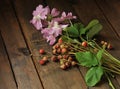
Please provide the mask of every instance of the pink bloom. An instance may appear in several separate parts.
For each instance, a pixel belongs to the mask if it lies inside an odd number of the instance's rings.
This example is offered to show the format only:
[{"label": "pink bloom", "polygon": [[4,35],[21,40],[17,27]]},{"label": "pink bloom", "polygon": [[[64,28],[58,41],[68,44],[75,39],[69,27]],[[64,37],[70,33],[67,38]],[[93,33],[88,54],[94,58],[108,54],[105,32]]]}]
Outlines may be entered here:
[{"label": "pink bloom", "polygon": [[54,17],[58,16],[60,14],[60,10],[59,12],[56,8],[53,8],[51,12],[51,15]]},{"label": "pink bloom", "polygon": [[73,16],[71,12],[70,11],[67,15],[65,12],[63,12],[61,18],[62,20],[71,19],[76,19],[76,16]]},{"label": "pink bloom", "polygon": [[55,8],[53,8],[50,12],[50,9],[48,9],[49,13],[47,17],[48,17],[47,20],[49,21],[53,20],[56,21],[56,18],[60,18],[58,17],[60,13],[60,11],[59,11]]},{"label": "pink bloom", "polygon": [[58,22],[55,22],[53,21],[49,23],[49,27],[42,30],[41,33],[42,33],[44,38],[48,40],[46,41],[51,43],[49,44],[52,45],[55,43],[56,39],[56,37],[57,37],[62,34],[62,30],[68,26],[69,25],[59,25]]},{"label": "pink bloom", "polygon": [[40,5],[35,9],[37,10],[33,11],[33,18],[30,22],[35,26],[37,30],[39,30],[43,27],[42,20],[45,20],[47,17],[48,12],[49,14],[48,7],[43,8],[43,7],[44,6]]}]

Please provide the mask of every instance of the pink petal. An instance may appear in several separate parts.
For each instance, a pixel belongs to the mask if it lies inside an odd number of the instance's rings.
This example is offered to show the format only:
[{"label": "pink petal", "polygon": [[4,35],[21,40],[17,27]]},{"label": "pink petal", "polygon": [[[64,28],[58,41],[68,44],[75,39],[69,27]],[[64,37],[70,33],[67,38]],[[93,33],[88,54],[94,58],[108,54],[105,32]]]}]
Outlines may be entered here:
[{"label": "pink petal", "polygon": [[51,15],[54,17],[59,15],[60,14],[60,10],[59,12],[56,8],[53,8],[51,12]]}]

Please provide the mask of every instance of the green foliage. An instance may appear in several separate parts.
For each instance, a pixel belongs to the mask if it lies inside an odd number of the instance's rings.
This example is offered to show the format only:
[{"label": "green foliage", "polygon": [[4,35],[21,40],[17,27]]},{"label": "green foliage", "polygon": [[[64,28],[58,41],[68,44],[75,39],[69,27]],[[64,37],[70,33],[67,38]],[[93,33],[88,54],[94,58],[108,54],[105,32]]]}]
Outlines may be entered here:
[{"label": "green foliage", "polygon": [[99,50],[96,56],[97,56],[98,61],[100,62],[101,58],[102,60],[102,55],[104,51],[103,49],[101,50]]},{"label": "green foliage", "polygon": [[[75,53],[75,56],[80,65],[87,67],[91,68],[87,71],[86,77],[85,75],[85,80],[88,86],[95,86],[100,80],[103,74],[103,70],[101,62],[102,57],[104,50],[102,49],[101,51],[100,49],[97,53],[93,53],[90,51],[79,52]],[[102,26],[97,19],[93,19],[95,20],[90,21],[88,25],[86,26],[84,26],[84,25],[80,23],[76,23],[72,25],[71,26],[66,28],[64,31],[65,31],[65,35],[63,36],[62,37],[63,41],[72,43],[76,43],[78,42],[77,39],[80,38],[82,42],[83,41],[88,40],[89,42],[88,41],[89,45],[91,45],[93,48],[95,44],[91,41],[89,40],[93,39],[93,37],[101,31],[102,27]]]},{"label": "green foliage", "polygon": [[95,54],[89,51],[83,52],[77,52],[75,55],[75,56],[79,63],[83,66],[90,67],[90,68],[87,72],[85,78],[85,80],[88,86],[95,86],[100,80],[103,74],[103,69],[100,61],[102,58],[103,53],[103,49],[101,50],[100,50]]},{"label": "green foliage", "polygon": [[89,38],[87,39],[92,39],[95,35],[99,33],[102,28],[102,26],[99,22],[98,24],[95,24],[86,34],[86,36]]},{"label": "green foliage", "polygon": [[65,30],[67,35],[69,35],[71,37],[79,37],[79,33],[77,28],[73,26],[69,26],[71,27],[67,27]]},{"label": "green foliage", "polygon": [[95,20],[90,21],[88,25],[86,26],[85,26],[81,23],[75,23],[75,24],[70,26],[70,27],[65,28],[64,31],[65,31],[67,36],[74,38],[81,38],[82,41],[88,39],[86,40],[91,40],[95,35],[99,33],[102,28],[102,26],[97,19],[93,19]]},{"label": "green foliage", "polygon": [[91,21],[90,21],[88,25],[86,27],[82,28],[81,27],[80,34],[80,35],[85,34],[86,34],[86,32],[92,28],[93,27],[95,27],[93,26],[99,23],[99,21],[95,19]]},{"label": "green foliage", "polygon": [[83,66],[90,67],[98,65],[98,62],[96,57],[95,54],[92,53],[88,51],[86,52],[78,52],[75,54],[76,58],[81,65]]},{"label": "green foliage", "polygon": [[100,80],[103,74],[103,68],[101,66],[97,66],[95,67],[91,67],[87,72],[85,78],[85,80],[88,86],[95,86]]}]

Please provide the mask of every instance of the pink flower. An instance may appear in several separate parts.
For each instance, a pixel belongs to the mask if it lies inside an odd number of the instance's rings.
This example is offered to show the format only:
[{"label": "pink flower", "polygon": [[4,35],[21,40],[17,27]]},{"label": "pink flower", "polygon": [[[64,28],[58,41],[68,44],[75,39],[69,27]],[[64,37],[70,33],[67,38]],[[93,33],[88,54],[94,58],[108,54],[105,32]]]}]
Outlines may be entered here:
[{"label": "pink flower", "polygon": [[44,8],[42,7],[44,6],[40,5],[35,9],[37,10],[33,11],[33,18],[30,22],[35,26],[37,30],[40,30],[43,26],[42,21],[43,23],[43,19],[44,21],[47,17],[48,12],[49,14],[48,6]]},{"label": "pink flower", "polygon": [[54,17],[58,16],[60,14],[60,10],[59,12],[56,8],[53,8],[51,12],[51,15]]},{"label": "pink flower", "polygon": [[48,40],[46,41],[51,43],[48,44],[53,45],[55,43],[56,39],[56,37],[57,37],[62,34],[62,30],[68,26],[69,25],[59,25],[58,22],[55,22],[53,21],[49,23],[49,27],[42,30],[41,33],[42,33],[44,38]]},{"label": "pink flower", "polygon": [[61,18],[63,20],[70,19],[68,20],[72,19],[76,19],[76,16],[73,16],[71,12],[70,11],[67,15],[65,12],[63,12]]},{"label": "pink flower", "polygon": [[55,8],[53,8],[50,12],[50,9],[48,9],[49,11],[49,15],[48,13],[47,20],[49,21],[54,20],[54,22],[56,18],[60,18],[58,17],[60,13],[60,11],[59,11]]}]

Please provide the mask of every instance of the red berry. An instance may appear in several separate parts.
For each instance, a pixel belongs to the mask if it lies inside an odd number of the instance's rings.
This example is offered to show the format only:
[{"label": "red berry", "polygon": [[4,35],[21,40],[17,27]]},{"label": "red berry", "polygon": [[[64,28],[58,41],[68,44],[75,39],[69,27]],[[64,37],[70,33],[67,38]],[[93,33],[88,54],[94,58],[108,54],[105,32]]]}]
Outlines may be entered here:
[{"label": "red berry", "polygon": [[39,50],[40,54],[44,54],[45,53],[44,49],[41,49]]},{"label": "red berry", "polygon": [[57,50],[55,48],[52,52],[53,54],[57,54]]},{"label": "red berry", "polygon": [[72,66],[76,66],[77,64],[77,62],[73,61],[71,63]]},{"label": "red berry", "polygon": [[82,41],[82,46],[84,47],[88,47],[86,46],[88,45],[86,41],[84,41],[83,43]]},{"label": "red berry", "polygon": [[61,53],[61,49],[59,47],[57,50],[58,55],[59,54]]},{"label": "red berry", "polygon": [[64,70],[68,68],[67,67],[65,64],[63,64],[59,67]]},{"label": "red berry", "polygon": [[56,56],[54,54],[51,58],[51,59],[53,62],[57,62],[58,60]]},{"label": "red berry", "polygon": [[59,37],[58,43],[62,44],[61,43],[63,42],[61,37],[60,39]]},{"label": "red berry", "polygon": [[70,55],[68,58],[68,61],[73,61],[73,59]]},{"label": "red berry", "polygon": [[57,58],[59,60],[61,60],[63,58],[62,55],[58,55]]},{"label": "red berry", "polygon": [[66,67],[70,67],[71,66],[71,62],[65,62]]},{"label": "red berry", "polygon": [[63,59],[68,59],[69,55],[63,55]]},{"label": "red berry", "polygon": [[42,60],[44,60],[46,63],[48,60],[48,59],[45,55]]},{"label": "red berry", "polygon": [[111,50],[113,48],[111,44],[108,44],[107,47],[107,49]]},{"label": "red berry", "polygon": [[67,52],[67,49],[66,48],[62,48],[61,53],[63,54]]},{"label": "red berry", "polygon": [[102,46],[105,42],[106,41],[101,41]]},{"label": "red berry", "polygon": [[45,61],[41,59],[39,62],[42,66],[43,65],[46,63]]}]

